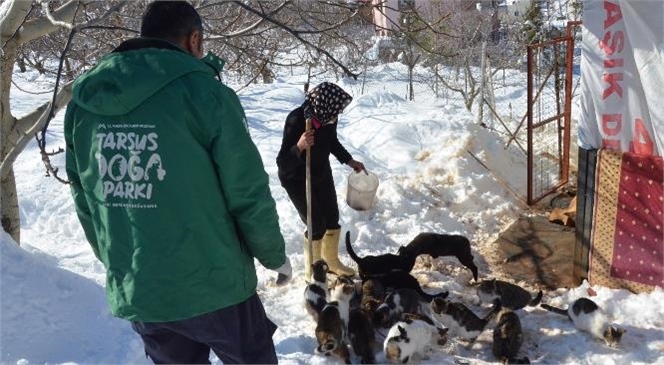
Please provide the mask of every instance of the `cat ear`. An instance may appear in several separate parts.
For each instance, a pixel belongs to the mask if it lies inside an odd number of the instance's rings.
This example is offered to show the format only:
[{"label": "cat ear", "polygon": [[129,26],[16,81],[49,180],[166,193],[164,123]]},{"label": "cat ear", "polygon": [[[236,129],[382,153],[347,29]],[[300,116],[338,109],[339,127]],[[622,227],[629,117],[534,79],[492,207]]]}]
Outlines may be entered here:
[{"label": "cat ear", "polygon": [[402,326],[398,325],[397,327],[400,333],[401,337],[407,338],[405,337],[407,337],[407,333],[406,331]]}]

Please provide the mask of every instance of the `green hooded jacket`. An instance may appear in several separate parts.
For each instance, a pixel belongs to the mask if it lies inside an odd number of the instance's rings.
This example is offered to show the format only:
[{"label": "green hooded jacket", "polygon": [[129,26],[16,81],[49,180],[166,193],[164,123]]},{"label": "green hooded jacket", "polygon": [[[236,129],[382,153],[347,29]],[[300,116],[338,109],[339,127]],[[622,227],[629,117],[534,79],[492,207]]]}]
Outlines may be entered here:
[{"label": "green hooded jacket", "polygon": [[138,38],[125,43],[76,80],[65,117],[66,167],[79,219],[95,254],[107,269],[106,291],[111,310],[115,316],[132,321],[161,322],[185,319],[240,303],[255,294],[257,281],[254,258],[267,268],[275,270],[285,263],[285,244],[279,228],[277,212],[260,155],[248,132],[243,109],[236,94],[215,78],[222,65],[218,58],[207,63],[197,59],[169,42]]}]

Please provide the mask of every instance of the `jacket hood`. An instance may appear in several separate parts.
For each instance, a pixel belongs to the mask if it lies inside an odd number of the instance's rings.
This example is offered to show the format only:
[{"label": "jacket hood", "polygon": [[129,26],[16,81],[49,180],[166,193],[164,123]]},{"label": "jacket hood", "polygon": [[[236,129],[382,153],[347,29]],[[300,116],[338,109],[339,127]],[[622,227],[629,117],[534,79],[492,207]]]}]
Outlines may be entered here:
[{"label": "jacket hood", "polygon": [[142,38],[137,38],[125,42],[113,52],[103,57],[96,66],[78,78],[75,82],[73,88],[73,101],[82,108],[98,115],[120,115],[128,113],[174,80],[191,73],[198,72],[208,73],[213,76],[220,72],[223,62],[216,56],[209,54],[205,57],[205,61],[197,59],[175,45],[161,40]]}]

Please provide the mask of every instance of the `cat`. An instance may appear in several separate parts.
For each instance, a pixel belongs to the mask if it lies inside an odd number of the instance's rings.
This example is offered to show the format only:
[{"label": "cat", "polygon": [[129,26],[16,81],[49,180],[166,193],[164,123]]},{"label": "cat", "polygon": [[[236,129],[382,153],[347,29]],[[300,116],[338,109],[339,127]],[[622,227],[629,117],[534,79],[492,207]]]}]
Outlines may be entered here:
[{"label": "cat", "polygon": [[312,281],[306,286],[304,294],[305,299],[304,304],[307,311],[314,321],[318,322],[318,317],[327,303],[327,294],[328,290],[327,277],[327,273],[329,272],[329,268],[325,261],[321,259],[312,264]]},{"label": "cat", "polygon": [[496,301],[491,311],[485,317],[480,318],[462,303],[449,301],[443,298],[436,298],[430,303],[430,307],[433,317],[441,324],[450,329],[451,333],[455,336],[470,340],[469,347],[484,329],[490,320],[500,311],[501,307],[500,303]]},{"label": "cat", "polygon": [[358,274],[363,280],[370,276],[383,274],[395,269],[399,269],[409,273],[415,264],[416,256],[406,254],[402,255],[388,254],[378,255],[376,256],[368,255],[364,257],[359,257],[355,252],[352,247],[350,239],[350,233],[349,230],[346,234],[346,248],[349,255],[358,264]]},{"label": "cat", "polygon": [[614,347],[619,345],[622,337],[626,330],[610,324],[603,310],[593,301],[587,298],[579,298],[570,305],[567,310],[554,307],[547,304],[540,305],[549,311],[568,316],[576,327],[581,330],[589,333],[595,337],[604,340],[609,347]]},{"label": "cat", "polygon": [[403,288],[410,288],[416,290],[421,297],[428,302],[438,297],[447,297],[449,293],[447,290],[436,294],[429,294],[423,291],[417,279],[407,272],[400,270],[393,270],[382,274],[369,276],[368,279],[375,279],[381,282],[385,288],[390,288],[394,289]]},{"label": "cat", "polygon": [[374,364],[375,360],[374,345],[376,340],[374,327],[366,313],[362,310],[358,309],[351,309],[349,316],[348,331],[351,345],[355,354],[361,358],[361,364]]},{"label": "cat", "polygon": [[350,364],[350,353],[343,337],[343,329],[344,325],[340,313],[338,302],[331,300],[323,309],[318,317],[317,327],[316,325],[315,333],[318,345],[314,352],[328,356],[334,356],[342,360],[347,364]]},{"label": "cat", "polygon": [[355,282],[348,276],[341,275],[336,278],[330,290],[330,298],[338,303],[338,308],[342,325],[342,337],[345,343],[350,343],[348,335],[348,327],[350,307],[350,301],[355,292]]},{"label": "cat", "polygon": [[398,322],[391,327],[385,339],[383,347],[387,359],[392,362],[408,363],[415,356],[422,356],[427,347],[435,340],[439,344],[445,344],[447,340],[447,333],[448,329],[442,329],[424,320],[418,319],[405,319]]},{"label": "cat", "polygon": [[366,313],[369,318],[373,318],[375,312],[379,307],[385,298],[385,289],[381,282],[377,280],[370,279],[366,281],[362,284],[362,293],[360,303],[360,308]]},{"label": "cat", "polygon": [[530,293],[517,285],[500,280],[492,279],[480,282],[477,287],[477,295],[479,299],[479,305],[483,302],[488,303],[492,303],[496,299],[500,300],[502,306],[515,310],[521,309],[527,305],[530,306],[537,306],[540,302],[542,298],[543,292],[540,290],[534,299]]},{"label": "cat", "polygon": [[377,309],[374,313],[373,320],[374,325],[381,327],[389,327],[399,320],[404,313],[416,313],[420,312],[420,307],[423,301],[421,297],[414,289],[408,288],[398,288],[388,294],[384,301]]},{"label": "cat", "polygon": [[516,313],[508,308],[503,308],[497,315],[496,320],[497,324],[493,331],[493,346],[492,350],[493,354],[501,363],[518,364],[529,364],[530,360],[526,357],[519,359],[516,356],[523,342],[523,332],[520,320]]},{"label": "cat", "polygon": [[455,256],[459,261],[463,265],[471,271],[474,279],[477,283],[478,277],[478,269],[474,262],[474,258],[471,252],[470,242],[466,237],[459,235],[453,235],[424,232],[419,234],[409,243],[399,249],[398,254],[407,257],[417,256],[425,254],[435,258],[442,256]]}]

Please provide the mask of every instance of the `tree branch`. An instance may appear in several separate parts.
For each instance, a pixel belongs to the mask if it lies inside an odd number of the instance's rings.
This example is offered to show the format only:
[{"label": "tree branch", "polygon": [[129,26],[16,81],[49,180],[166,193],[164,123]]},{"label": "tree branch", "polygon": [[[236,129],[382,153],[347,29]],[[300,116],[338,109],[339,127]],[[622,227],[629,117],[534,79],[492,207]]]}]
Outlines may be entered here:
[{"label": "tree branch", "polygon": [[[17,38],[19,44],[23,44],[46,35],[60,28],[60,26],[51,22],[47,17],[38,17],[40,18],[33,19],[25,23],[18,33]],[[61,22],[65,22],[72,23],[78,6],[83,1],[75,1],[73,0],[66,3],[57,9],[52,14],[52,18],[57,19]],[[23,2],[19,0],[18,2]]]},{"label": "tree branch", "polygon": [[334,57],[326,51],[316,46],[300,36],[298,32],[292,29],[286,25],[273,18],[269,17],[265,14],[258,11],[247,5],[241,1],[234,1],[235,4],[248,11],[260,17],[264,18],[268,21],[276,25],[292,35],[301,42],[306,45],[317,50],[319,52],[324,55],[343,70],[346,75],[351,77],[356,80],[359,75],[350,71],[346,66],[341,63]]},{"label": "tree branch", "polygon": [[[252,31],[266,21],[266,18],[261,17],[258,21],[244,29],[231,33],[219,36],[214,37],[210,37],[211,40],[222,39],[235,37],[242,36]],[[288,4],[292,3],[292,0],[287,0],[289,1],[285,1],[276,8],[267,15],[271,18],[284,8]],[[206,7],[212,6],[217,4],[209,4],[211,5],[206,5]]]},{"label": "tree branch", "polygon": [[3,49],[6,42],[17,34],[18,30],[27,18],[32,8],[31,2],[17,0],[13,0],[10,5],[8,5],[4,14],[1,14],[0,23],[0,38],[3,44]]},{"label": "tree branch", "polygon": [[[59,20],[54,18],[55,17],[51,14],[48,4],[49,6],[49,0],[36,0],[37,3],[41,5],[42,9],[43,10],[46,17],[51,23],[52,24],[58,27],[62,27],[64,28],[71,29],[73,28],[73,24],[68,22]],[[75,14],[77,10],[75,10],[74,13]],[[72,17],[72,23],[73,21],[73,15]]]},{"label": "tree branch", "polygon": [[[23,117],[16,122],[10,138],[13,143],[9,142],[8,144],[13,146],[0,165],[0,177],[4,178],[6,174],[11,170],[10,168],[18,156],[23,150],[28,143],[43,127],[47,122],[53,102],[49,101],[41,106],[33,112]],[[56,112],[62,109],[72,98],[72,90],[73,80],[62,87],[58,93],[53,108]],[[37,111],[41,111],[40,115]]]}]

